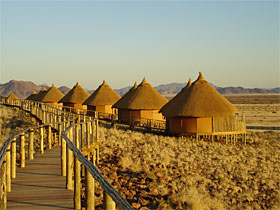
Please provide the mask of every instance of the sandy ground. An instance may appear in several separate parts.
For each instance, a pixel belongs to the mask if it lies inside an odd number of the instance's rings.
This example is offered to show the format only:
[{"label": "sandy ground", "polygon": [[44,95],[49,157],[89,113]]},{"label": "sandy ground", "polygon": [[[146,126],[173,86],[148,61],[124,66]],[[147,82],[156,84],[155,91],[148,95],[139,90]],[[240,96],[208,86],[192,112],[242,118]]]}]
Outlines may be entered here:
[{"label": "sandy ground", "polygon": [[275,127],[279,127],[280,125],[280,104],[235,104],[236,108],[238,109],[238,113],[243,114],[245,115],[246,123],[249,126],[262,126]]}]

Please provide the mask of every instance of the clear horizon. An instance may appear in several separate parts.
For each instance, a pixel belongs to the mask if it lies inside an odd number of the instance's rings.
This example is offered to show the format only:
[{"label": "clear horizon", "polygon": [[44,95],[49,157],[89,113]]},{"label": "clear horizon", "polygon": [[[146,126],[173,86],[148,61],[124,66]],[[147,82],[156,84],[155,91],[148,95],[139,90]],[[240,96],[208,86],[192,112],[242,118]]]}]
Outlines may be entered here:
[{"label": "clear horizon", "polygon": [[240,86],[247,88],[272,88],[279,87],[279,1],[146,1],[68,1],[45,1],[1,1],[1,70],[0,79],[1,85],[13,79],[33,82],[37,84],[54,84],[58,87],[65,85],[71,88],[78,82],[86,89],[96,89],[105,80],[113,89],[118,89],[133,85],[134,81],[140,83],[145,75],[148,82],[153,86],[172,83],[186,83],[189,78],[196,80],[198,72],[202,72],[207,81],[219,87]]}]

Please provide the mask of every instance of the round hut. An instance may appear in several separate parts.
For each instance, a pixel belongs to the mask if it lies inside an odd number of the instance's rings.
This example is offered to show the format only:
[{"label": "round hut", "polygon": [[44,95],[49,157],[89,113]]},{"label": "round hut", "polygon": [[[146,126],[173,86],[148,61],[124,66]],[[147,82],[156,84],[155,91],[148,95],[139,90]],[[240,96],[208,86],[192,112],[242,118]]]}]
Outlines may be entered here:
[{"label": "round hut", "polygon": [[87,105],[88,114],[92,116],[95,112],[99,112],[99,117],[107,117],[109,113],[110,114],[114,114],[112,107],[113,104],[117,102],[120,98],[120,96],[107,84],[105,80],[104,80],[102,84],[98,87],[98,89],[93,92],[84,102],[83,105]]},{"label": "round hut", "polygon": [[168,103],[159,110],[166,118],[166,128],[170,133],[184,135],[194,134],[203,135],[219,133],[244,131],[244,127],[243,122],[238,122],[234,115],[238,110],[223,96],[203,78],[202,73],[199,73],[199,77],[193,84],[189,84],[185,87]]},{"label": "round hut", "polygon": [[77,82],[75,86],[57,103],[63,103],[63,106],[70,107],[64,109],[70,111],[70,108],[79,109],[85,109],[88,107],[85,105],[83,105],[83,103],[90,95],[80,86],[78,82]]},{"label": "round hut", "polygon": [[7,100],[18,100],[19,98],[15,95],[14,95],[13,91],[7,98]]},{"label": "round hut", "polygon": [[58,103],[58,101],[59,101],[64,97],[64,93],[63,95],[60,90],[55,87],[53,83],[52,85],[44,95],[40,98],[40,102],[41,102],[52,105],[62,105],[62,103]]},{"label": "round hut", "polygon": [[132,88],[115,103],[112,107],[118,109],[118,121],[121,122],[129,122],[130,118],[130,112],[128,108],[127,110],[128,104],[128,103],[132,97],[137,88],[137,83],[135,82]]},{"label": "round hut", "polygon": [[7,102],[10,103],[18,105],[19,102],[16,100],[20,99],[15,95],[14,95],[13,91],[6,99]]},{"label": "round hut", "polygon": [[114,104],[114,107],[122,109],[122,119],[121,117],[122,122],[137,123],[147,122],[147,119],[152,120],[163,120],[162,114],[158,112],[161,107],[169,101],[164,97],[157,91],[147,82],[145,78],[144,78],[140,85],[134,90],[134,86],[131,92],[131,96],[127,97],[119,106]]},{"label": "round hut", "polygon": [[28,100],[34,100],[35,96],[36,98],[37,92],[35,90],[25,99]]}]

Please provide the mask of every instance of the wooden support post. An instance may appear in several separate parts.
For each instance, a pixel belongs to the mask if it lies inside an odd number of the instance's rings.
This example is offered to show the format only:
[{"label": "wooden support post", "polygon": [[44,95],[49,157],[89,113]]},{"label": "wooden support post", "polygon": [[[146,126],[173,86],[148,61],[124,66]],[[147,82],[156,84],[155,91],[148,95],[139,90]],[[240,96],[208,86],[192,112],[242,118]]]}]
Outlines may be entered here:
[{"label": "wooden support post", "polygon": [[[73,174],[73,167],[72,169],[73,163],[73,153],[69,147],[67,145],[67,151],[66,149],[67,157],[67,162],[66,160],[67,165],[66,182],[66,188],[70,190],[73,190],[73,182],[72,178]],[[68,136],[71,141],[73,140],[73,137],[72,128],[67,132],[69,132],[69,136]]]},{"label": "wooden support post", "polygon": [[48,149],[51,149],[52,147],[52,133],[51,126],[49,123],[48,128]]},{"label": "wooden support post", "polygon": [[44,127],[41,127],[40,130],[40,150],[41,154],[44,154]]},{"label": "wooden support post", "polygon": [[90,145],[90,122],[87,122],[86,125],[86,137],[87,147],[91,146]]},{"label": "wooden support post", "polygon": [[6,173],[7,177],[6,175],[7,192],[11,192],[11,145],[9,144],[7,148],[6,155]]},{"label": "wooden support post", "polygon": [[[96,130],[95,134],[96,132],[96,137],[95,141],[97,142],[99,137],[99,124],[97,119],[96,121],[96,125],[95,132]],[[98,146],[96,153],[96,160],[98,166],[99,163],[99,148]]]},{"label": "wooden support post", "polygon": [[[66,142],[62,137],[61,142],[61,174],[62,176],[66,176]],[[64,122],[64,130],[65,130],[69,123],[65,123],[65,120]]]},{"label": "wooden support post", "polygon": [[[95,209],[95,205],[94,190],[95,192],[94,185],[94,179],[89,171],[86,168],[86,204],[87,208],[85,209],[89,210],[93,210]],[[88,154],[88,160],[90,160],[90,154]]]},{"label": "wooden support post", "polygon": [[105,191],[103,191],[104,193],[103,192],[104,204],[104,209],[109,210],[114,210],[116,209],[116,205],[114,201],[112,199]]},{"label": "wooden support post", "polygon": [[92,144],[95,140],[95,135],[96,135],[94,131],[95,131],[95,121],[90,122],[93,124],[91,124],[92,126],[91,131],[92,131],[91,135],[92,133]]},{"label": "wooden support post", "polygon": [[24,133],[21,133],[20,136],[20,168],[24,168],[25,166],[25,138]]},{"label": "wooden support post", "polygon": [[6,177],[6,159],[5,156],[3,161],[0,170],[1,168],[0,175],[0,209],[2,210],[6,210],[7,200],[7,194]]},{"label": "wooden support post", "polygon": [[[74,177],[74,208],[77,209],[81,209],[81,164],[79,160],[75,157],[74,168],[75,166]],[[79,144],[78,127],[80,126],[75,126],[75,145],[78,150],[79,148]]]},{"label": "wooden support post", "polygon": [[74,140],[75,138],[75,144],[76,148],[80,149],[78,148],[80,148],[80,143],[79,128],[80,128],[79,124],[75,126],[75,135]]},{"label": "wooden support post", "polygon": [[16,178],[16,139],[15,137],[12,141],[11,146],[11,177],[12,179]]},{"label": "wooden support post", "polygon": [[29,134],[29,146],[28,150],[29,149],[28,153],[29,157],[29,160],[33,160],[34,158],[34,130],[32,129],[30,129]]},{"label": "wooden support post", "polygon": [[84,148],[85,144],[85,140],[84,142],[85,136],[85,126],[83,122],[81,125],[81,148]]},{"label": "wooden support post", "polygon": [[60,122],[58,125],[58,145],[61,146],[61,141],[62,139],[61,138],[62,126]]}]

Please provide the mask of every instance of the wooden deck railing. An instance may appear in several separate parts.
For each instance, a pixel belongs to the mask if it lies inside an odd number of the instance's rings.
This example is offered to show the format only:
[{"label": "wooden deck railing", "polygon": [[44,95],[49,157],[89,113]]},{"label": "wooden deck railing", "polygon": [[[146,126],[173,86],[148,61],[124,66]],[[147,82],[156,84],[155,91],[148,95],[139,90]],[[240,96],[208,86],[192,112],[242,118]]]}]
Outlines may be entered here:
[{"label": "wooden deck railing", "polygon": [[[29,112],[40,120],[42,124],[38,126],[31,127],[20,131],[6,140],[0,148],[0,165],[1,169],[0,184],[0,199],[1,209],[5,210],[7,203],[7,192],[11,192],[11,179],[16,178],[16,139],[19,138],[20,142],[20,162],[19,167],[25,167],[25,163],[26,153],[28,153],[28,157],[31,161],[34,157],[34,132],[39,133],[40,138],[37,140],[39,144],[39,152],[43,154],[46,147],[51,150],[52,144],[56,143],[61,146],[61,175],[66,177],[66,189],[74,190],[74,209],[81,209],[81,170],[84,170],[86,175],[86,198],[87,209],[94,209],[94,179],[99,182],[104,191],[104,209],[115,209],[116,204],[122,209],[132,209],[129,203],[114,188],[102,175],[95,166],[99,161],[98,125],[98,120],[92,116],[88,116],[84,114],[68,112],[56,107],[38,102],[26,100],[7,100],[2,98],[0,104],[17,107],[25,111]],[[84,156],[81,151],[87,148],[92,150]],[[47,142],[43,142],[45,133],[47,134]],[[25,139],[28,138],[27,145]],[[72,179],[74,174],[74,182]]]}]

